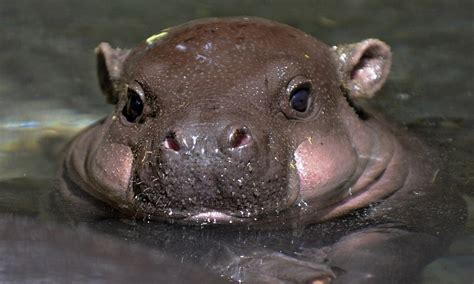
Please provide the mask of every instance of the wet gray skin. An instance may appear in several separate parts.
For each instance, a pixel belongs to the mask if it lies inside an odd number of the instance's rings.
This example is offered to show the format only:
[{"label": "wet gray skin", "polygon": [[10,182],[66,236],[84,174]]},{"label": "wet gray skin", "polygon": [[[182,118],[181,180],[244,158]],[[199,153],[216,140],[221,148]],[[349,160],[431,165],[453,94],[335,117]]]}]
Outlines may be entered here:
[{"label": "wet gray skin", "polygon": [[[391,60],[390,48],[381,40],[371,39],[352,44],[329,47],[295,28],[259,18],[200,19],[169,29],[149,38],[132,50],[113,49],[108,43],[101,43],[96,50],[100,85],[109,102],[116,106],[114,112],[82,132],[67,146],[60,169],[61,193],[76,218],[94,218],[123,216],[187,223],[239,224],[278,227],[317,223],[341,217],[368,206],[363,218],[377,225],[345,236],[335,242],[327,255],[326,264],[335,269],[334,274],[304,278],[302,282],[316,279],[344,283],[351,282],[410,281],[461,225],[449,221],[464,218],[465,211],[457,198],[435,188],[439,167],[431,151],[417,139],[396,130],[376,115],[360,108],[361,102],[374,96],[388,76]],[[296,269],[281,274],[281,266],[289,260],[277,256],[278,261],[256,261],[266,257],[257,256],[249,259],[247,280],[273,283],[297,278]],[[291,262],[291,266],[310,267],[305,264]]]}]

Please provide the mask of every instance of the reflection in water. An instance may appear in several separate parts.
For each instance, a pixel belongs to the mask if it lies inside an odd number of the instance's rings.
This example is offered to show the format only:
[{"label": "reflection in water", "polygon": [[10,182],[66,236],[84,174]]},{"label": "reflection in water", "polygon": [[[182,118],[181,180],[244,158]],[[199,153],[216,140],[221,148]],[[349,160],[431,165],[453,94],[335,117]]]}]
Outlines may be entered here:
[{"label": "reflection in water", "polygon": [[14,116],[7,116],[0,120],[0,179],[30,176],[36,177],[40,176],[43,177],[50,176],[57,164],[50,159],[55,159],[67,140],[69,139],[80,130],[93,123],[98,119],[98,115],[83,114],[79,114],[72,110],[36,111],[37,110],[20,113]]}]

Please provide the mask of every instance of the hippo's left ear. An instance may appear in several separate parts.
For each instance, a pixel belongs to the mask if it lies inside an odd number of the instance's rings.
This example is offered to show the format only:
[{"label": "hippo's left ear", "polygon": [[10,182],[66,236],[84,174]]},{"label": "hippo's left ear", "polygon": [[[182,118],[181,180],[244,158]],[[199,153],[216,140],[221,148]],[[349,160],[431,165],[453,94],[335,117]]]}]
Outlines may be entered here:
[{"label": "hippo's left ear", "polygon": [[390,47],[382,41],[375,39],[368,39],[357,43],[333,47],[336,52],[339,70],[344,88],[348,91],[348,95],[353,99],[364,98],[370,98],[374,96],[375,92],[379,90],[386,80],[390,71],[391,61],[391,54]]},{"label": "hippo's left ear", "polygon": [[118,103],[118,88],[122,73],[123,65],[124,62],[131,50],[126,50],[116,49],[112,48],[108,43],[102,42],[95,50],[96,55],[97,59],[97,69],[99,81],[100,86],[109,103],[114,104]]}]

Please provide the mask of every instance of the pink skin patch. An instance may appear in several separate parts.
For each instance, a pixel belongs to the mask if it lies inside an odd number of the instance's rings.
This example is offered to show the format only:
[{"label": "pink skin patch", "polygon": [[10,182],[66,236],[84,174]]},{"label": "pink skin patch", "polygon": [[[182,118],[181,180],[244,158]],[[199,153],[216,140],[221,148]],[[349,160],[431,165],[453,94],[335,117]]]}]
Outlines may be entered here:
[{"label": "pink skin patch", "polygon": [[297,171],[300,179],[300,195],[303,200],[315,203],[318,208],[327,207],[329,200],[331,204],[342,199],[348,194],[347,188],[341,186],[351,178],[357,166],[357,155],[348,140],[340,137],[336,137],[330,140],[320,143],[307,139],[298,146],[295,152],[295,158]]},{"label": "pink skin patch", "polygon": [[131,149],[124,145],[112,143],[112,144],[99,148],[96,153],[94,161],[92,164],[92,168],[95,173],[91,176],[95,178],[95,182],[99,184],[103,195],[108,197],[113,200],[120,200],[119,204],[125,203],[125,204],[129,203],[131,197],[128,193],[128,186],[131,175],[133,159],[133,155]]}]

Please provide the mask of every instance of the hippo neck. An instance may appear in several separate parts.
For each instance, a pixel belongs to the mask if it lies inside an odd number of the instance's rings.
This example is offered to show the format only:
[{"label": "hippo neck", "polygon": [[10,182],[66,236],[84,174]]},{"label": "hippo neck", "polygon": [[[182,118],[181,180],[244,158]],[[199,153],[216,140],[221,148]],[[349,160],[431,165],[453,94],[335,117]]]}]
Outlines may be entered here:
[{"label": "hippo neck", "polygon": [[358,157],[358,168],[355,172],[351,183],[347,184],[348,189],[344,199],[319,212],[320,221],[331,219],[335,217],[341,216],[356,209],[365,207],[372,203],[379,201],[385,198],[404,187],[410,170],[406,155],[402,146],[386,124],[374,118],[370,118],[364,121],[357,121],[357,126],[353,125],[348,125],[349,131],[352,135],[354,146],[357,151]]}]

